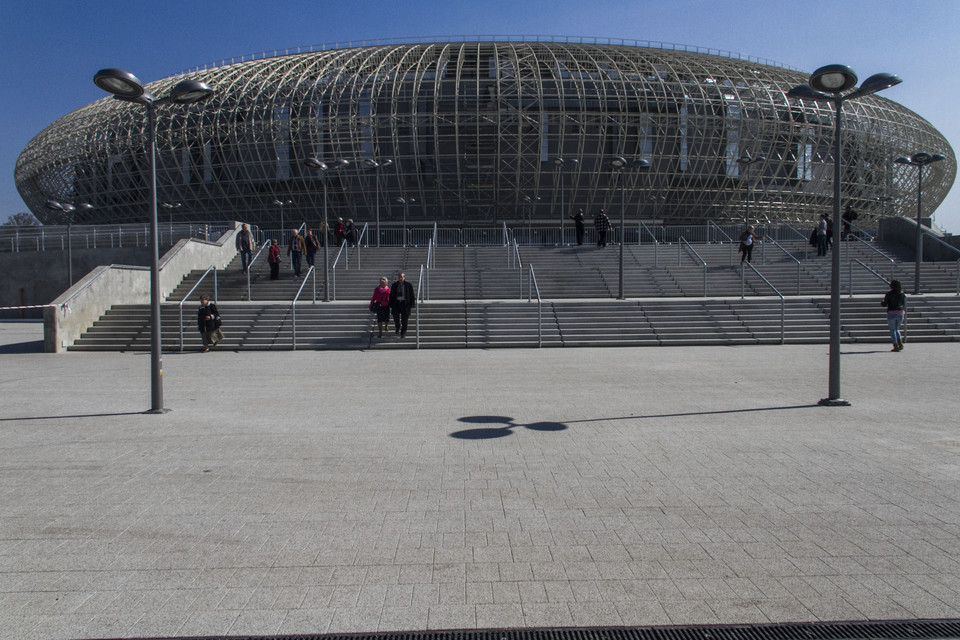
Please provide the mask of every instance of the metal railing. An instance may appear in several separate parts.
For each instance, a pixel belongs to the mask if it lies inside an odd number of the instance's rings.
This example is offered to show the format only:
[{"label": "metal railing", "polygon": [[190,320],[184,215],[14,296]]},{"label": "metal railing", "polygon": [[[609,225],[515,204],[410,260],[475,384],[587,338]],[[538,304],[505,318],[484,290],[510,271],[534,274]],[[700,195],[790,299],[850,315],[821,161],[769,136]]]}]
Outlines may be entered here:
[{"label": "metal railing", "polygon": [[680,237],[678,241],[678,266],[682,266],[683,248],[685,244],[688,249],[702,265],[703,269],[703,296],[707,297],[707,263],[683,237]]},{"label": "metal railing", "polygon": [[932,240],[946,248],[958,254],[958,259],[955,263],[957,272],[957,278],[956,295],[960,296],[960,249],[952,245],[945,242],[933,235],[929,231],[923,232],[923,237]]},{"label": "metal railing", "polygon": [[878,272],[858,259],[854,259],[848,262],[848,297],[854,297],[854,291],[853,266],[855,263],[863,268],[889,286],[890,282]]},{"label": "metal railing", "polygon": [[297,343],[296,336],[296,304],[300,296],[303,289],[311,275],[313,276],[313,298],[312,302],[316,304],[316,295],[317,291],[316,286],[316,270],[314,266],[310,266],[298,290],[291,303],[292,333],[292,350],[296,350]]},{"label": "metal railing", "polygon": [[[133,248],[147,248],[151,246],[149,225],[139,224],[112,224],[108,225],[49,225],[29,227],[0,227],[0,251],[18,252],[35,251],[65,251],[69,245],[74,249]],[[158,228],[158,244],[165,246],[174,244],[179,239],[192,238],[204,240],[217,239],[225,232],[232,231],[232,226],[224,223],[213,224],[191,223],[187,224],[160,224]]]},{"label": "metal railing", "polygon": [[420,269],[418,283],[415,300],[417,300],[415,325],[416,333],[416,348],[419,349],[421,344],[420,323],[420,309],[423,301],[422,294],[422,289],[426,270],[424,265],[420,265]]},{"label": "metal railing", "polygon": [[265,249],[269,250],[270,242],[262,244],[260,248],[255,255],[250,261],[247,266],[247,285],[248,301],[252,301],[252,284],[251,277],[253,265]]},{"label": "metal railing", "polygon": [[528,264],[528,302],[532,301],[533,292],[536,292],[537,304],[538,323],[537,321],[538,333],[537,346],[542,348],[542,300],[538,285],[535,276],[534,269],[532,264]]},{"label": "metal railing", "polygon": [[733,238],[724,231],[724,230],[712,220],[708,221],[707,236],[707,243],[711,242],[710,233],[710,229],[715,229],[717,233],[717,241],[722,245],[725,239],[728,244],[729,250],[729,264],[734,264],[733,248],[734,242]]},{"label": "metal railing", "polygon": [[[853,239],[847,242],[855,241],[860,243],[890,263],[890,280],[893,280],[895,275],[895,260],[879,249],[870,243],[865,241],[861,238],[851,234],[849,237]],[[847,248],[849,253],[849,244]]]},{"label": "metal railing", "polygon": [[[769,286],[780,299],[781,307],[780,330],[780,344],[785,344],[785,297],[779,292],[775,286],[771,283],[749,262],[743,262],[740,267],[744,265],[753,271],[763,282]],[[744,299],[744,279],[745,269],[741,268],[741,299]]]},{"label": "metal railing", "polygon": [[179,350],[181,353],[184,349],[183,312],[183,306],[191,294],[198,288],[201,283],[212,271],[214,275],[214,294],[213,298],[215,303],[218,297],[217,270],[215,266],[211,265],[198,280],[182,299],[179,304]]},{"label": "metal railing", "polygon": [[801,285],[801,273],[802,267],[801,262],[777,241],[769,238],[769,242],[775,247],[781,250],[789,258],[795,262],[797,267],[796,295],[800,295]]},{"label": "metal railing", "polygon": [[660,242],[652,230],[642,221],[640,221],[638,227],[638,244],[642,244],[642,238],[641,229],[646,231],[650,236],[654,244],[654,265],[659,267],[659,250]]}]

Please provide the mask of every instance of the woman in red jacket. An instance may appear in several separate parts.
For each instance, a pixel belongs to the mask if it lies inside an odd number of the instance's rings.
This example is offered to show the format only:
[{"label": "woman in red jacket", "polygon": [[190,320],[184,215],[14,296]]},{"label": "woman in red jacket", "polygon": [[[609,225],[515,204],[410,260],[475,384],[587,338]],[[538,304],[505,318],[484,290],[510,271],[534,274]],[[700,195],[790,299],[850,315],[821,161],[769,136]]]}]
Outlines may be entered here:
[{"label": "woman in red jacket", "polygon": [[375,288],[369,305],[370,311],[376,314],[379,333],[379,337],[383,338],[383,331],[389,321],[390,313],[390,289],[387,278],[381,277],[379,282],[379,286]]},{"label": "woman in red jacket", "polygon": [[280,250],[276,239],[272,239],[270,248],[269,248],[267,260],[270,267],[270,280],[279,280],[280,254]]}]

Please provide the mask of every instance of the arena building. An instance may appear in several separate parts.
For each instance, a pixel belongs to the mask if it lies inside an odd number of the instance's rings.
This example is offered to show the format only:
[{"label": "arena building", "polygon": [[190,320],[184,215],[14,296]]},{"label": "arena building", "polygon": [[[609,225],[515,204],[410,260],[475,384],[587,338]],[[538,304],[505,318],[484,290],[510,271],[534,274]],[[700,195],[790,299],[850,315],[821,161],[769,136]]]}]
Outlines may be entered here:
[{"label": "arena building", "polygon": [[[164,105],[157,108],[157,175],[159,200],[177,207],[164,210],[163,221],[243,220],[263,226],[279,226],[281,211],[287,221],[318,222],[324,213],[364,221],[380,220],[386,225],[439,223],[450,226],[483,226],[521,223],[554,224],[581,207],[588,216],[603,207],[615,215],[624,201],[628,218],[666,224],[754,220],[809,220],[833,208],[833,105],[787,98],[788,90],[807,81],[810,72],[723,52],[654,43],[576,39],[541,41],[532,39],[464,40],[333,46],[225,61],[150,83],[146,89],[160,97],[183,78],[205,81],[216,92],[209,101],[193,106]],[[140,222],[150,215],[145,109],[107,97],[62,117],[37,135],[22,152],[16,167],[16,184],[30,211],[46,224],[60,222],[62,214],[45,208],[46,200],[94,205],[76,212],[75,223]],[[928,216],[944,199],[956,176],[956,158],[947,140],[922,117],[883,96],[871,95],[845,103],[843,128],[843,200],[867,219],[888,215],[916,215],[917,169],[894,163],[896,157],[925,151],[946,156],[924,174],[923,208]],[[330,168],[321,173],[306,164],[313,157]],[[610,161],[627,159],[620,171]]]}]

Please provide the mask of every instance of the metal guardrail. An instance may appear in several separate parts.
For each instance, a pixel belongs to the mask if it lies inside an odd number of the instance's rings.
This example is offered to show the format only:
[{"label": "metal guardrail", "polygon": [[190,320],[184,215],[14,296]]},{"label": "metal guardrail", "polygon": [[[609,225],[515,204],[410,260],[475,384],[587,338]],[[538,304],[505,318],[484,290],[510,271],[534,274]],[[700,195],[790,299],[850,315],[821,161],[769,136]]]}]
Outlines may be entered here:
[{"label": "metal guardrail", "polygon": [[253,265],[260,256],[263,251],[271,246],[269,241],[262,244],[256,255],[252,258],[247,266],[247,283],[248,301],[252,301],[252,295],[251,274]]},{"label": "metal guardrail", "polygon": [[958,260],[956,261],[957,279],[957,291],[956,295],[960,296],[960,249],[945,242],[928,232],[923,232],[923,237],[932,240],[950,250],[958,254]]},{"label": "metal guardrail", "polygon": [[801,285],[801,273],[802,267],[801,262],[788,251],[777,241],[771,238],[768,241],[775,247],[779,249],[795,262],[797,267],[797,278],[796,295],[800,295]]},{"label": "metal guardrail", "polygon": [[744,299],[745,277],[745,272],[744,265],[756,273],[764,283],[768,285],[780,299],[781,305],[780,333],[781,331],[780,344],[785,344],[785,297],[779,292],[775,286],[771,283],[749,262],[741,263],[741,299]]},{"label": "metal guardrail", "polygon": [[183,306],[189,297],[198,288],[201,283],[212,271],[214,275],[214,294],[213,298],[215,303],[218,297],[217,270],[215,266],[211,265],[204,273],[187,293],[179,303],[179,350],[181,353],[184,349],[183,312]]},{"label": "metal guardrail", "polygon": [[868,265],[857,259],[853,260],[848,262],[848,297],[852,298],[854,295],[853,267],[854,263],[862,267],[887,285],[891,283],[879,273]]},{"label": "metal guardrail", "polygon": [[[120,248],[146,248],[151,246],[149,225],[139,224],[116,224],[112,225],[49,225],[26,227],[0,227],[0,252],[65,251],[69,245],[75,249]],[[160,245],[172,245],[179,239],[193,238],[203,240],[220,237],[225,232],[232,231],[232,226],[227,224],[190,223],[186,224],[160,224],[158,228],[158,240]]]},{"label": "metal guardrail", "polygon": [[313,298],[312,302],[316,304],[316,268],[311,265],[291,303],[292,331],[292,350],[296,350],[296,304],[300,296],[303,289],[311,275],[313,276]]},{"label": "metal guardrail", "polygon": [[532,295],[535,290],[537,299],[538,325],[538,347],[542,347],[542,333],[543,329],[542,320],[542,300],[538,285],[535,276],[534,269],[532,264],[528,264],[528,302],[532,301]]},{"label": "metal guardrail", "polygon": [[654,265],[659,267],[659,250],[660,242],[652,230],[641,220],[638,227],[638,244],[642,244],[642,239],[641,228],[649,234],[654,244]]},{"label": "metal guardrail", "polygon": [[682,237],[680,237],[678,243],[678,266],[682,266],[683,247],[685,244],[688,249],[702,265],[703,269],[703,296],[707,297],[707,263],[692,246]]},{"label": "metal guardrail", "polygon": [[416,321],[415,325],[416,333],[416,348],[419,349],[421,344],[420,337],[420,309],[423,301],[422,293],[422,289],[424,281],[425,270],[426,272],[425,266],[421,263],[416,294],[417,305],[416,306]]}]

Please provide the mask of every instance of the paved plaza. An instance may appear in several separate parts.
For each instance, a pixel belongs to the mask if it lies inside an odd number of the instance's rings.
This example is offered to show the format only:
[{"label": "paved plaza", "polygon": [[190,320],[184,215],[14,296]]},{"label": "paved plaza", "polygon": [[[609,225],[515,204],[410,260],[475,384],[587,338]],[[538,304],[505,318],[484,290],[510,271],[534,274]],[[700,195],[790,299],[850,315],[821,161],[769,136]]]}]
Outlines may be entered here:
[{"label": "paved plaza", "polygon": [[6,323],[0,332],[0,638],[41,639],[148,636],[278,634],[457,628],[651,625],[960,617],[960,343],[909,344],[901,354],[877,344],[843,346],[842,393],[852,407],[816,407],[827,390],[827,346],[194,353],[164,354],[165,415],[149,415],[149,353],[39,353],[40,324]]}]

